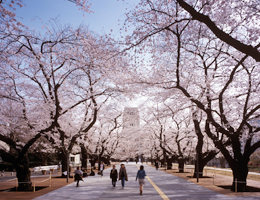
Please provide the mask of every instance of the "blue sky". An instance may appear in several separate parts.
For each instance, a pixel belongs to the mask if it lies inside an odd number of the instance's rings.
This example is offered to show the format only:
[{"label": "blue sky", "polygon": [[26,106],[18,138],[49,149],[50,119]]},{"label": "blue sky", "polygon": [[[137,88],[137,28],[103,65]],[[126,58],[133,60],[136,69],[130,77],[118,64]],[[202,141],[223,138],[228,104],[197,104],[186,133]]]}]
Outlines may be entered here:
[{"label": "blue sky", "polygon": [[[117,23],[123,23],[125,16],[126,8],[130,9],[138,0],[124,0],[126,1],[118,0],[89,0],[92,4],[91,9],[95,13],[84,13],[80,10],[72,3],[68,1],[64,0],[24,0],[26,7],[21,8],[17,9],[16,14],[19,20],[27,26],[36,30],[40,30],[43,24],[42,24],[41,20],[46,23],[53,18],[58,18],[61,24],[71,24],[77,27],[81,24],[88,25],[90,29],[99,33],[105,32],[106,33],[110,32],[112,28],[115,36],[118,33],[121,26]],[[85,17],[82,15],[85,14]],[[36,19],[33,21],[31,20]]]}]

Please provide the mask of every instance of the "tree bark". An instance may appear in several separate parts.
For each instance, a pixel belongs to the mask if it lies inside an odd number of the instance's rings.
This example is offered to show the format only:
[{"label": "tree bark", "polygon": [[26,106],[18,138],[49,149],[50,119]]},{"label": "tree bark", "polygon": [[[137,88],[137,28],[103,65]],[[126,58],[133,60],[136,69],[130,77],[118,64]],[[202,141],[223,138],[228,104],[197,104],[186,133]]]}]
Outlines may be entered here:
[{"label": "tree bark", "polygon": [[82,162],[81,168],[83,169],[87,169],[87,161],[88,157],[87,150],[84,146],[85,145],[81,145],[81,164]]},{"label": "tree bark", "polygon": [[68,172],[67,167],[67,153],[62,152],[61,154],[62,162],[61,160],[62,172],[62,177],[65,178],[68,176],[63,173],[63,172],[67,171],[67,173],[69,173],[71,172]]},{"label": "tree bark", "polygon": [[[193,178],[196,178],[197,176],[197,170],[199,174],[199,178],[202,178],[203,176],[203,170],[207,163],[208,162],[214,158],[218,153],[218,152],[214,150],[205,152],[206,153],[202,153],[203,149],[204,141],[204,135],[203,135],[200,127],[200,123],[197,119],[197,112],[193,112],[193,121],[196,135],[197,135],[198,142],[196,147],[196,151],[197,157],[195,163],[195,168]],[[209,130],[205,128],[207,132]],[[198,167],[196,166],[199,165]]]},{"label": "tree bark", "polygon": [[246,189],[246,181],[248,173],[248,169],[247,162],[245,163],[241,163],[234,167],[232,167],[233,175],[233,182],[231,190],[234,191],[240,192],[244,192]]},{"label": "tree bark", "polygon": [[16,170],[16,176],[18,180],[18,190],[21,191],[31,191],[33,190],[31,180],[30,178],[31,174],[29,167],[29,161],[27,155],[24,155],[21,159],[21,160],[16,159],[14,163],[13,164]]},{"label": "tree bark", "polygon": [[184,173],[184,168],[185,160],[183,159],[179,159],[177,160],[178,164],[179,173]]}]

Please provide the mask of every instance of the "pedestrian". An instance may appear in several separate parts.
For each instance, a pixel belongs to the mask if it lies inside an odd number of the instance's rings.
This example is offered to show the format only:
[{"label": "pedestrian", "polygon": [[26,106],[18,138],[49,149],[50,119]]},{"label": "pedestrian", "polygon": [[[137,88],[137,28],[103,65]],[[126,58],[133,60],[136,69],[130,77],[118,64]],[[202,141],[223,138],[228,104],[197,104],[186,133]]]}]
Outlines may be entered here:
[{"label": "pedestrian", "polygon": [[128,181],[128,178],[125,166],[123,165],[125,164],[121,164],[121,167],[119,173],[119,180],[121,180],[122,189],[124,189],[125,183],[125,181]]},{"label": "pedestrian", "polygon": [[89,176],[95,176],[95,173],[91,167],[91,172]]},{"label": "pedestrian", "polygon": [[157,160],[156,159],[155,165],[157,171],[159,167],[159,164]]},{"label": "pedestrian", "polygon": [[140,191],[140,195],[142,195],[143,191],[143,187],[145,184],[145,179],[144,181],[146,174],[146,173],[143,166],[143,165],[140,166],[140,170],[138,170],[136,177],[136,182],[138,178],[139,179]]},{"label": "pedestrian", "polygon": [[100,171],[101,179],[103,176],[103,171],[105,167],[103,162],[101,162],[100,167]]},{"label": "pedestrian", "polygon": [[76,187],[80,186],[79,185],[79,182],[80,180],[83,181],[82,176],[83,176],[83,172],[79,169],[79,167],[76,168],[78,169],[74,171],[75,177],[74,176],[74,181],[76,181],[77,182]]},{"label": "pedestrian", "polygon": [[110,177],[112,180],[112,184],[114,188],[116,186],[116,182],[118,177],[118,173],[115,165],[113,165],[113,169],[111,170]]}]

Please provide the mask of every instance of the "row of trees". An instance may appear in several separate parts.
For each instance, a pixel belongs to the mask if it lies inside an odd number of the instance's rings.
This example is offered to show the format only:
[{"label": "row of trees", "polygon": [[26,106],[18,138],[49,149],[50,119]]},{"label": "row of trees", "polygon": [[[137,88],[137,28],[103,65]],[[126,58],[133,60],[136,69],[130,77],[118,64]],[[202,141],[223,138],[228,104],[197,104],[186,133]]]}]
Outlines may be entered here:
[{"label": "row of trees", "polygon": [[[141,53],[145,50],[149,57],[149,62],[143,64],[151,76],[136,75],[138,82],[148,86],[152,85],[164,91],[164,99],[179,95],[194,107],[191,113],[195,132],[199,139],[196,149],[201,152],[201,127],[204,127],[204,132],[218,150],[211,153],[221,152],[227,161],[233,172],[234,181],[232,190],[238,180],[238,191],[244,191],[246,186],[246,180],[250,155],[260,147],[259,135],[260,127],[257,121],[260,115],[259,88],[259,32],[260,28],[257,22],[259,18],[259,5],[257,1],[246,2],[237,0],[227,1],[210,1],[200,0],[196,1],[182,0],[157,1],[149,0],[141,0],[139,5],[128,13],[126,26],[135,27],[134,33],[127,38],[128,48],[134,48]],[[172,123],[178,124],[182,117],[176,121]],[[198,159],[203,159],[202,154]]]},{"label": "row of trees", "polygon": [[[76,146],[93,154],[97,154],[97,147],[102,147],[101,155],[105,153],[110,157],[115,150],[119,136],[115,133],[121,126],[117,118],[121,115],[113,109],[109,112],[108,105],[113,103],[113,99],[118,98],[119,93],[116,85],[113,81],[114,73],[124,73],[126,65],[125,58],[116,54],[119,50],[111,38],[95,34],[85,27],[76,28],[57,24],[55,21],[50,23],[50,27],[46,27],[45,36],[23,26],[17,22],[13,14],[5,8],[5,1],[1,1],[0,6],[7,14],[2,16],[1,20],[6,23],[1,23],[0,55],[1,65],[0,70],[1,86],[0,93],[1,113],[0,140],[4,143],[0,151],[2,159],[13,164],[16,170],[20,190],[31,190],[29,163],[27,153],[38,147],[37,142],[43,146],[40,150],[58,153],[62,158],[62,170],[67,171],[67,155],[77,150]],[[80,6],[84,6],[83,1],[71,1]],[[105,144],[114,143],[110,148]],[[20,4],[21,1],[13,1],[12,4],[16,3]],[[87,7],[82,7],[86,11]]]},{"label": "row of trees", "polygon": [[[145,104],[145,126],[142,131],[143,143],[150,147],[142,150],[144,154],[153,156],[161,153],[178,161],[180,170],[190,156],[197,157],[201,174],[207,162],[220,152],[226,159],[233,172],[233,191],[235,187],[235,181],[238,181],[237,191],[245,191],[250,156],[260,147],[259,132],[260,103],[258,98],[260,82],[259,54],[259,5],[257,1],[246,2],[238,0],[227,1],[221,0],[212,1],[202,0],[140,0],[140,4],[128,12],[124,30],[131,26],[131,34],[124,38],[124,50],[116,45],[117,41],[108,36],[99,36],[85,28],[63,27],[54,23],[52,28],[46,28],[46,34],[42,36],[18,24],[11,12],[2,17],[0,46],[1,74],[1,127],[0,139],[9,147],[0,149],[2,157],[15,165],[18,181],[30,182],[27,152],[40,138],[45,138],[55,150],[63,155],[62,167],[66,170],[66,155],[73,151],[73,147],[80,149],[84,158],[87,154],[111,157],[117,151],[122,125],[122,113],[116,104],[122,92],[129,94],[139,93],[149,97],[151,101]],[[131,60],[126,54],[127,50],[134,50],[136,58]],[[89,11],[82,1],[71,1]],[[30,185],[21,183],[20,188],[24,190],[30,189]],[[1,10],[5,1],[1,1]]]}]

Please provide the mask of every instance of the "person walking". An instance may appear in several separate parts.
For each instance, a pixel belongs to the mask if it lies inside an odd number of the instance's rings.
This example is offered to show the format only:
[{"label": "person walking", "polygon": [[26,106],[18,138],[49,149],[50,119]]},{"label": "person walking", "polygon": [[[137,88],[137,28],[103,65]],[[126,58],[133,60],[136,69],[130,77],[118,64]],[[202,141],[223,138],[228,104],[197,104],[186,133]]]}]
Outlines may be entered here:
[{"label": "person walking", "polygon": [[159,164],[157,160],[156,159],[155,165],[157,171],[159,167]]},{"label": "person walking", "polygon": [[145,184],[145,179],[144,181],[146,174],[146,173],[143,166],[143,165],[140,166],[140,170],[138,170],[136,177],[136,182],[138,178],[139,179],[140,191],[140,195],[142,195],[143,191],[143,187]]},{"label": "person walking", "polygon": [[100,165],[100,169],[101,179],[103,176],[103,171],[105,167],[103,162],[102,161]]},{"label": "person walking", "polygon": [[74,176],[74,181],[76,181],[77,182],[76,187],[80,186],[79,185],[79,182],[80,180],[83,181],[82,176],[83,176],[83,172],[79,169],[79,167],[76,168],[78,169],[74,171],[75,177]]},{"label": "person walking", "polygon": [[125,164],[121,164],[121,167],[119,173],[119,180],[121,180],[122,189],[124,189],[125,183],[125,181],[128,181],[128,178],[125,166],[123,165]]},{"label": "person walking", "polygon": [[115,165],[113,165],[113,167],[110,173],[110,177],[112,180],[112,184],[114,188],[116,186],[116,182],[118,177],[118,173]]}]

